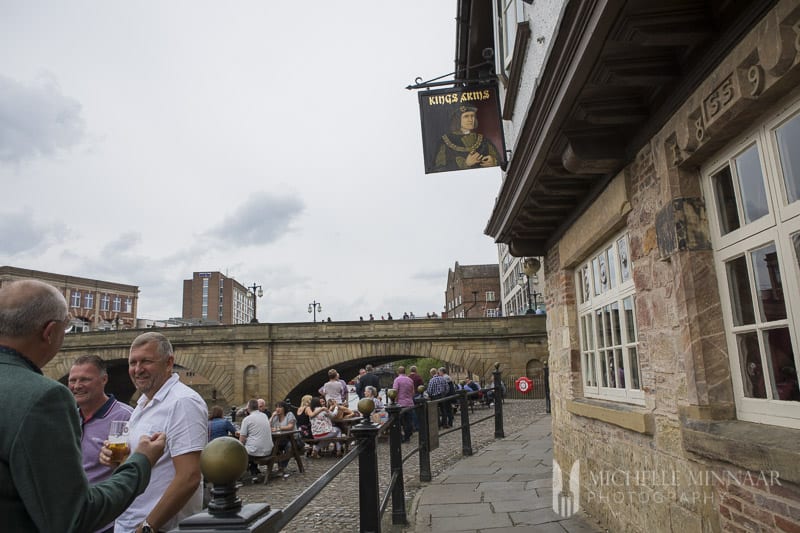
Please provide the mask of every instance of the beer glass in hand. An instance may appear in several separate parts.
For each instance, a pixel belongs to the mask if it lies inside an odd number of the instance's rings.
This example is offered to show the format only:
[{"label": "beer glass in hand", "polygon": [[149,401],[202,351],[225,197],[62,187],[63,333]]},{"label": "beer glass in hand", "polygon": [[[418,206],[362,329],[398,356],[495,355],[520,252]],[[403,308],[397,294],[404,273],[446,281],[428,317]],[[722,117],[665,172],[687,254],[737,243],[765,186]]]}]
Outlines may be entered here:
[{"label": "beer glass in hand", "polygon": [[130,452],[128,441],[128,421],[111,421],[107,446],[112,452],[111,462],[118,463],[124,462],[127,458]]}]

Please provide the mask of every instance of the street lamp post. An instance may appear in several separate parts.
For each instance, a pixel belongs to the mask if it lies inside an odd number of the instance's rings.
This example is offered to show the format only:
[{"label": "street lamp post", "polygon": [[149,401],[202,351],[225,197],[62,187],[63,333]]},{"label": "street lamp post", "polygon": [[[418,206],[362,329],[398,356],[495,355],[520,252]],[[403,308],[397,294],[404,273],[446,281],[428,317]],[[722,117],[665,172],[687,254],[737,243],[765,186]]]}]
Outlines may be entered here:
[{"label": "street lamp post", "polygon": [[313,311],[313,321],[316,322],[316,315],[319,311],[321,314],[321,303],[315,300],[311,303],[309,303],[308,308],[308,312],[310,315]]},{"label": "street lamp post", "polygon": [[256,310],[257,310],[256,301],[256,297],[260,298],[263,297],[263,290],[261,285],[258,285],[254,283],[252,286],[247,287],[251,292],[250,296],[253,300],[253,316],[250,323],[258,323],[257,315]]},{"label": "street lamp post", "polygon": [[[535,314],[538,307],[536,298],[542,294],[535,291],[531,293],[531,279],[538,280],[537,273],[541,266],[541,264],[539,260],[535,258],[528,258],[523,261],[523,268],[524,274],[520,274],[518,281],[520,287],[526,287],[528,308],[525,314]],[[533,293],[533,301],[531,299]]]}]

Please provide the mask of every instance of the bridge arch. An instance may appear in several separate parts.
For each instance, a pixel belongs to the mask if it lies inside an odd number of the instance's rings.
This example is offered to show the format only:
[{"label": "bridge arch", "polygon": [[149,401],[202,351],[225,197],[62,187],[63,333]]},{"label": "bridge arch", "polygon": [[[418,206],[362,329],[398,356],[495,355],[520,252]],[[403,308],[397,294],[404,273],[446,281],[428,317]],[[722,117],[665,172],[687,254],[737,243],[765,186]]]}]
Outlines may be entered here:
[{"label": "bridge arch", "polygon": [[[531,360],[543,362],[548,358],[545,325],[546,316],[527,315],[518,317],[460,319],[426,319],[389,321],[264,324],[251,324],[232,326],[201,326],[161,329],[174,345],[176,364],[207,379],[211,390],[230,404],[241,405],[250,397],[263,397],[271,403],[285,398],[303,382],[319,375],[319,387],[326,379],[328,368],[337,368],[342,375],[368,363],[376,366],[390,361],[409,358],[429,357],[468,369],[483,377],[487,376],[495,362],[499,362],[506,375],[525,375]],[[112,330],[68,335],[60,353],[43,370],[48,376],[58,379],[67,374],[72,361],[80,354],[95,353],[107,361],[127,360],[130,343],[145,330]]]}]

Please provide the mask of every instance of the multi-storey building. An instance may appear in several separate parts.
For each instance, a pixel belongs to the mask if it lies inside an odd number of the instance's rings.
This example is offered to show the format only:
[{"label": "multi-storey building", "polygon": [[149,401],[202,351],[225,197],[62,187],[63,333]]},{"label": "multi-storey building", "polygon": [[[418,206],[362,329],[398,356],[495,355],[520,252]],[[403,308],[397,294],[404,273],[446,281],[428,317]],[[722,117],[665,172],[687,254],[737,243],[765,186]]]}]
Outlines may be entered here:
[{"label": "multi-storey building", "polygon": [[501,315],[499,272],[498,265],[494,264],[480,265],[460,265],[456,261],[454,269],[448,269],[447,285],[445,292],[445,314],[446,318],[492,317]]},{"label": "multi-storey building", "polygon": [[[527,274],[524,267],[525,258],[512,256],[506,244],[498,244],[499,272],[501,291],[502,312],[503,316],[514,316],[534,312],[543,313],[546,306],[543,296],[544,292],[544,281],[541,269],[531,269]],[[541,264],[541,258],[535,258]]]},{"label": "multi-storey building", "polygon": [[183,293],[182,318],[196,323],[211,324],[242,324],[256,321],[256,305],[254,293],[247,287],[219,272],[194,272],[192,279],[184,280]]},{"label": "multi-storey building", "polygon": [[67,301],[73,329],[77,331],[86,331],[108,329],[127,329],[136,327],[136,318],[139,290],[138,286],[117,283],[8,266],[1,266],[0,271],[0,286],[9,282],[22,279],[36,279],[52,285],[61,291]]},{"label": "multi-storey building", "polygon": [[[542,257],[547,305],[553,429],[554,500],[586,511],[610,531],[800,531],[800,208],[800,0],[683,0],[679,1],[503,0],[492,2],[456,0],[456,69],[460,80],[497,80],[510,157],[485,231],[517,257]],[[564,504],[554,511],[570,512]]]}]

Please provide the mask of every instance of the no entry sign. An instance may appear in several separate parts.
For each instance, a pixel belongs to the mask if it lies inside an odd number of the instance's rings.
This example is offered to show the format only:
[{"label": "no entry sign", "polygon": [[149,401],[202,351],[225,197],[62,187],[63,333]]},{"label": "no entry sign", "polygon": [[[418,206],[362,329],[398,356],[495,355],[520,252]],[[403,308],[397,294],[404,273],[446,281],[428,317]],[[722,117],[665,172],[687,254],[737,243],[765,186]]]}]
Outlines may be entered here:
[{"label": "no entry sign", "polygon": [[533,387],[533,381],[526,377],[520,377],[515,381],[515,385],[517,390],[522,393],[528,393]]}]

